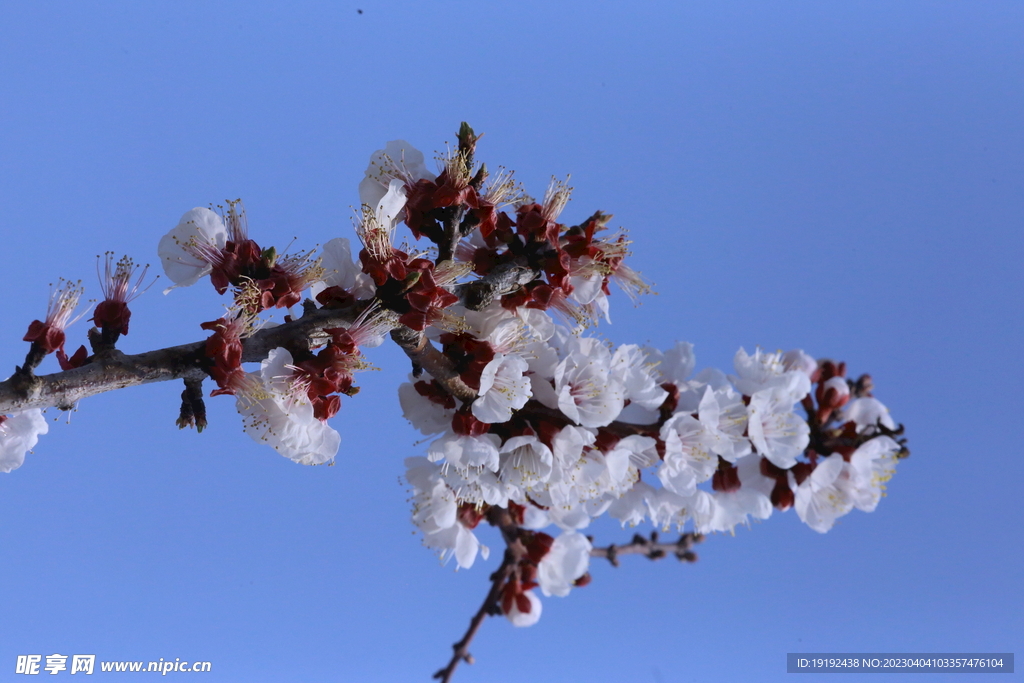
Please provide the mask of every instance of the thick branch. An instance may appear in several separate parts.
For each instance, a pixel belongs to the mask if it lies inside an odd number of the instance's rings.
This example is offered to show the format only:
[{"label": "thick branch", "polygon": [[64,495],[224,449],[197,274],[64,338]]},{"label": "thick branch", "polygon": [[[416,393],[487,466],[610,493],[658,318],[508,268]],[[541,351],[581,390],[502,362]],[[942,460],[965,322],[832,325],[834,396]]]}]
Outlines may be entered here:
[{"label": "thick branch", "polygon": [[[0,384],[0,414],[53,406],[67,410],[81,399],[109,391],[143,384],[180,379],[200,381],[207,375],[202,368],[205,340],[128,356],[115,349],[94,355],[87,364],[74,369],[42,376],[16,374]],[[330,338],[323,330],[351,323],[359,311],[355,309],[317,309],[308,311],[299,320],[264,329],[243,340],[243,362],[257,362],[263,360],[273,348],[304,346],[309,348]]]},{"label": "thick branch", "polygon": [[421,368],[426,371],[454,397],[464,402],[470,402],[476,399],[477,393],[464,383],[457,372],[453,368],[449,359],[434,347],[422,332],[418,332],[407,327],[401,327],[392,330],[391,337],[400,346],[410,359],[415,367]]},{"label": "thick branch", "polygon": [[471,310],[481,310],[489,305],[496,299],[513,292],[532,281],[540,277],[540,273],[528,267],[514,263],[506,263],[496,267],[480,279],[470,282],[458,285],[454,289],[454,293],[460,298],[460,302]]},{"label": "thick branch", "polygon": [[438,244],[438,256],[436,261],[439,265],[443,261],[454,259],[455,250],[462,235],[459,228],[466,213],[466,205],[460,204],[456,206],[448,207],[444,210],[443,227],[443,238]]}]

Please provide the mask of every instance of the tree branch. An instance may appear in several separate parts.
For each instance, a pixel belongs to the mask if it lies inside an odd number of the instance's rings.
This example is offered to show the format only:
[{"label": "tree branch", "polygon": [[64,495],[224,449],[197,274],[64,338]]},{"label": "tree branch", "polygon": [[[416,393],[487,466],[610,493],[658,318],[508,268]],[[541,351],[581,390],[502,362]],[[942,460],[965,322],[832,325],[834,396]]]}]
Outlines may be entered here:
[{"label": "tree branch", "polygon": [[453,645],[453,654],[448,664],[434,674],[433,678],[438,679],[443,683],[449,683],[458,665],[462,660],[471,665],[474,661],[468,650],[469,646],[486,617],[494,613],[501,590],[511,574],[518,560],[517,554],[510,548],[506,548],[502,564],[490,577],[491,587],[488,593],[480,607],[471,619],[469,627],[461,640]]},{"label": "tree branch", "polygon": [[391,337],[403,350],[416,368],[421,368],[426,371],[454,397],[464,402],[471,402],[477,398],[477,393],[463,382],[460,376],[454,369],[449,359],[432,345],[423,332],[419,332],[403,326],[391,331]]},{"label": "tree branch", "polygon": [[613,566],[618,567],[619,563],[618,559],[619,555],[636,554],[643,555],[649,559],[656,560],[672,554],[681,561],[694,563],[699,557],[690,549],[696,544],[705,540],[702,534],[690,532],[681,535],[675,543],[664,543],[658,542],[658,531],[652,531],[649,539],[637,533],[628,545],[617,545],[613,544],[606,547],[594,547],[591,551],[591,557],[598,557],[608,559]]},{"label": "tree branch", "polygon": [[500,528],[506,547],[502,563],[496,571],[490,576],[491,588],[480,607],[471,619],[470,624],[462,639],[453,645],[453,654],[447,666],[437,671],[432,677],[444,683],[449,683],[459,663],[464,660],[470,665],[474,661],[468,649],[470,644],[487,616],[501,613],[498,602],[502,589],[511,576],[516,566],[525,554],[525,548],[519,538],[519,529],[515,524],[508,510],[500,507],[492,507],[486,515],[489,523]]},{"label": "tree branch", "polygon": [[[487,595],[470,621],[469,627],[462,638],[453,645],[453,654],[447,665],[432,675],[443,683],[449,683],[460,662],[473,663],[473,658],[469,651],[469,646],[487,616],[501,614],[499,603],[502,590],[514,573],[517,565],[528,554],[521,540],[521,530],[515,523],[510,512],[506,508],[492,507],[487,512],[487,519],[490,524],[500,528],[506,547],[502,563],[490,577],[491,585]],[[695,533],[682,534],[675,543],[658,543],[658,531],[652,531],[649,539],[637,534],[629,544],[592,548],[590,556],[608,559],[615,567],[619,566],[617,556],[627,554],[640,554],[654,560],[673,554],[681,561],[694,563],[698,556],[690,549],[697,543],[703,542],[703,535]]]},{"label": "tree branch", "polygon": [[471,310],[481,310],[491,304],[495,299],[513,292],[532,281],[540,277],[540,272],[528,267],[514,263],[506,263],[496,267],[480,279],[470,282],[457,285],[453,291],[459,298],[461,303]]},{"label": "tree branch", "polygon": [[[149,383],[180,379],[190,382],[200,381],[207,376],[203,367],[205,340],[133,355],[127,355],[113,348],[96,354],[82,367],[38,377],[31,372],[17,372],[11,378],[0,383],[0,414],[54,406],[68,411],[81,399],[109,391]],[[304,346],[308,349],[330,338],[323,330],[350,324],[360,312],[358,307],[345,309],[307,309],[302,318],[288,323],[260,330],[243,340],[243,362],[261,362],[273,348]]]}]

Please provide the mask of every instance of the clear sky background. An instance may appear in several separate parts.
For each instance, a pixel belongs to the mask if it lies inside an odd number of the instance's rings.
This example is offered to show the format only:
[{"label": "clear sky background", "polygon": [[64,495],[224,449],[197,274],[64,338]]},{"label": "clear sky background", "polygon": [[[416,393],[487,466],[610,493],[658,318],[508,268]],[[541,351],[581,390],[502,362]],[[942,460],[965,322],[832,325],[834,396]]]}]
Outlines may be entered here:
[{"label": "clear sky background", "polygon": [[[607,339],[667,346],[680,339],[695,343],[698,365],[728,369],[738,347],[799,348],[874,375],[878,396],[907,427],[911,450],[875,514],[852,512],[825,536],[801,524],[793,511],[704,542],[696,565],[628,558],[616,569],[595,560],[592,585],[546,602],[541,623],[527,630],[489,619],[472,648],[478,664],[460,669],[456,681],[783,681],[786,652],[1024,652],[1021,414],[1024,179],[1024,6],[1017,2],[392,2],[346,0],[327,2],[4,3],[0,8],[0,191],[4,308],[0,321],[0,360],[10,371],[24,357],[26,325],[45,313],[49,282],[81,278],[96,298],[95,256],[109,249],[155,264],[157,240],[190,208],[242,197],[256,241],[299,250],[351,232],[350,209],[370,152],[400,137],[428,152],[444,148],[463,119],[484,133],[479,158],[514,169],[532,194],[542,194],[550,176],[570,174],[577,192],[562,218],[572,223],[602,208],[635,239],[633,262],[659,291],[637,308],[615,293]],[[181,386],[163,383],[95,397],[55,422],[21,469],[0,479],[0,680],[13,679],[16,654],[95,654],[99,660],[209,660],[208,681],[429,681],[482,599],[498,557],[457,574],[421,545],[410,522],[402,459],[426,451],[400,414],[395,389],[409,368],[400,350],[383,346],[369,356],[381,371],[360,376],[363,391],[333,420],[344,439],[335,467],[302,468],[244,436],[231,398],[209,399],[211,426],[201,435],[175,428]],[[164,278],[133,306],[131,333],[119,345],[129,353],[202,339],[198,323],[219,317],[222,303],[207,282],[163,297]],[[598,544],[626,541],[632,533],[610,522],[591,527]],[[85,340],[83,320],[68,335],[72,350]]]}]

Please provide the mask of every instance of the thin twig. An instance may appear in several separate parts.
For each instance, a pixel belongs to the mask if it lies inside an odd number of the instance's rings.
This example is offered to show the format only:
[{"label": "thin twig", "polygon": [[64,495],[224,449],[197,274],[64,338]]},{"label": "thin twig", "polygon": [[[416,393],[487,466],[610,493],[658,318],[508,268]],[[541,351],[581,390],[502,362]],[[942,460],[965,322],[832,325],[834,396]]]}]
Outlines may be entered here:
[{"label": "thin twig", "polygon": [[458,665],[462,661],[473,664],[473,659],[469,652],[469,646],[486,617],[494,613],[501,590],[511,574],[518,560],[517,555],[511,548],[507,548],[501,565],[491,576],[491,588],[480,607],[471,619],[469,627],[461,640],[453,645],[453,654],[447,665],[434,674],[433,678],[438,679],[443,683],[449,683]]},{"label": "thin twig", "polygon": [[691,549],[695,544],[702,542],[704,538],[703,534],[689,532],[681,535],[678,540],[672,543],[658,542],[658,531],[653,531],[649,539],[638,534],[634,535],[630,543],[623,545],[617,545],[613,544],[605,547],[593,547],[590,556],[608,559],[613,566],[619,567],[618,557],[622,555],[635,554],[643,555],[649,559],[656,560],[671,554],[681,561],[694,562],[699,558]]},{"label": "thin twig", "polygon": [[498,602],[502,589],[513,573],[517,565],[526,553],[526,549],[520,539],[520,531],[508,509],[494,505],[488,510],[486,518],[489,524],[500,529],[506,548],[501,566],[490,576],[491,587],[480,607],[471,619],[469,627],[461,640],[454,644],[452,657],[446,666],[435,673],[432,678],[440,679],[441,683],[449,683],[459,663],[465,660],[469,665],[474,661],[469,652],[469,646],[483,622],[486,616],[500,614],[501,612]]},{"label": "thin twig", "polygon": [[[453,654],[447,665],[432,676],[444,683],[449,683],[460,662],[474,663],[468,647],[487,616],[501,613],[498,603],[503,588],[527,552],[520,538],[521,530],[514,523],[508,509],[493,506],[487,513],[488,522],[500,528],[506,547],[502,563],[490,577],[491,586],[481,606],[471,618],[469,627],[462,638],[453,645]],[[695,533],[682,534],[678,540],[672,543],[662,543],[658,541],[658,531],[653,531],[649,539],[637,534],[629,544],[592,548],[591,557],[602,557],[608,559],[614,566],[618,566],[618,555],[639,554],[654,560],[673,554],[681,561],[695,562],[698,556],[691,550],[692,546],[703,541],[703,535]]]}]

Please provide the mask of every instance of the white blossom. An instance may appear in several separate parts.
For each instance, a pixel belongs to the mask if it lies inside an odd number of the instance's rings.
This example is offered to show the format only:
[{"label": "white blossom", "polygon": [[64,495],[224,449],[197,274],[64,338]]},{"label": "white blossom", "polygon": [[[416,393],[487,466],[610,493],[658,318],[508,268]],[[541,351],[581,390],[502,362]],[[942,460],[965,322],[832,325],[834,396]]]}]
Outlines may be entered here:
[{"label": "white blossom", "polygon": [[387,143],[384,149],[375,151],[371,156],[364,178],[359,185],[360,203],[375,208],[387,192],[390,184],[393,180],[400,180],[404,184],[414,185],[420,179],[434,180],[435,175],[426,168],[423,154],[409,143],[403,140],[394,140]]},{"label": "white blossom", "polygon": [[619,346],[612,357],[611,366],[612,375],[622,384],[625,398],[635,404],[654,411],[663,404],[668,395],[667,391],[661,388],[653,373],[656,365],[649,360],[647,355],[639,346],[627,344]]},{"label": "white blossom", "polygon": [[817,361],[811,356],[807,354],[801,349],[796,349],[785,352],[782,356],[782,360],[783,366],[786,371],[800,371],[806,374],[810,378],[816,371],[818,366]]},{"label": "white blossom", "polygon": [[612,503],[608,511],[610,516],[621,521],[623,528],[627,525],[636,526],[646,518],[648,509],[646,501],[649,496],[653,495],[654,488],[639,480],[626,492]]},{"label": "white blossom", "polygon": [[508,505],[510,492],[510,487],[504,482],[500,480],[497,473],[485,467],[460,468],[444,466],[441,470],[441,476],[445,483],[455,494],[461,502],[473,505],[495,505],[504,507]]},{"label": "white blossom", "polygon": [[708,530],[715,515],[717,506],[714,496],[706,490],[698,489],[692,494],[684,498],[684,512],[687,517],[691,519],[695,530]]},{"label": "white blossom", "polygon": [[206,275],[210,273],[219,253],[226,245],[228,234],[220,215],[207,208],[197,207],[185,213],[177,225],[161,238],[158,247],[158,254],[161,260],[165,274],[175,285],[167,289],[165,293],[176,287],[190,286]]},{"label": "white blossom", "polygon": [[48,432],[48,424],[40,409],[33,408],[4,417],[0,415],[0,472],[8,473],[18,468],[23,464],[25,456],[37,443],[39,436]]},{"label": "white blossom", "polygon": [[547,481],[551,474],[553,465],[553,455],[550,449],[535,436],[525,435],[510,438],[500,448],[500,477],[503,481],[527,491]]},{"label": "white blossom", "polygon": [[682,528],[686,521],[686,499],[668,489],[651,487],[645,490],[645,500],[652,525],[663,531],[667,531],[674,525],[678,528]]},{"label": "white blossom", "polygon": [[845,469],[845,481],[839,483],[855,507],[866,512],[873,512],[884,493],[885,485],[895,473],[896,455],[900,449],[899,443],[886,436],[878,436],[861,445],[850,457]]},{"label": "white blossom", "polygon": [[523,352],[528,364],[528,370],[527,374],[530,378],[532,397],[547,407],[553,409],[558,410],[559,397],[554,387],[554,376],[559,363],[558,351],[546,342],[536,341],[527,345]]},{"label": "white blossom", "polygon": [[306,400],[303,388],[294,381],[291,371],[292,356],[285,348],[275,348],[261,364],[260,373],[249,373],[251,385],[260,388],[238,392],[236,396],[236,408],[242,416],[244,430],[254,441],[271,446],[282,455],[304,465],[318,465],[334,460],[340,445],[340,434],[328,425],[314,416],[313,406]]},{"label": "white blossom", "polygon": [[510,420],[514,411],[522,408],[532,395],[531,382],[524,374],[528,369],[528,363],[517,353],[498,353],[485,367],[481,375],[478,397],[472,405],[471,411],[478,421],[489,423],[502,423]]},{"label": "white blossom", "polygon": [[577,532],[569,532],[560,534],[553,542],[548,552],[538,564],[538,576],[537,580],[544,595],[563,597],[569,594],[574,582],[585,574],[589,566],[590,553],[592,546],[586,536]]},{"label": "white blossom", "polygon": [[837,518],[849,512],[854,505],[837,484],[837,480],[844,472],[845,464],[840,453],[819,459],[814,470],[800,485],[795,487],[794,495],[795,499],[794,506],[800,519],[813,529],[821,533],[827,532],[833,525]]},{"label": "white blossom", "polygon": [[529,601],[530,608],[528,612],[520,612],[517,601],[513,601],[510,611],[505,615],[515,627],[527,627],[536,624],[540,618],[542,610],[542,602],[531,589],[521,594]]},{"label": "white blossom", "polygon": [[428,451],[428,458],[432,461],[437,461],[443,459],[454,467],[464,470],[471,468],[483,468],[497,472],[499,463],[499,451],[500,439],[496,435],[486,434],[475,436],[454,434],[454,432],[449,432],[430,444]]},{"label": "white blossom", "polygon": [[555,324],[551,317],[544,311],[524,307],[516,308],[515,314],[523,323],[526,327],[531,337],[538,341],[547,341],[554,333]]},{"label": "white blossom", "polygon": [[794,413],[792,396],[785,387],[776,386],[756,392],[751,396],[748,408],[748,432],[750,440],[760,453],[780,469],[790,469],[809,443],[809,428],[806,421]]},{"label": "white blossom", "polygon": [[422,457],[405,458],[406,472],[406,479],[415,489],[413,516],[413,522],[425,532],[430,533],[450,527],[457,522],[457,506],[454,494],[444,483],[440,475],[441,467]]},{"label": "white blossom", "polygon": [[695,357],[693,353],[693,345],[687,342],[677,342],[671,349],[664,351],[648,347],[644,348],[650,363],[654,364],[654,369],[660,382],[681,385],[687,381],[695,366]]},{"label": "white blossom", "polygon": [[573,338],[568,345],[568,354],[555,369],[555,389],[558,399],[558,408],[577,424],[587,427],[597,427],[606,426],[616,419],[624,404],[624,388],[619,380],[611,375],[611,354],[596,338]]},{"label": "white blossom", "polygon": [[830,388],[834,391],[838,400],[843,401],[850,396],[850,391],[848,381],[843,377],[836,376],[830,378],[822,383],[822,391],[827,392]]},{"label": "white blossom", "polygon": [[811,387],[809,375],[801,369],[787,370],[782,352],[768,353],[757,347],[753,356],[748,355],[742,346],[733,358],[737,376],[729,376],[738,391],[744,395],[749,396],[769,388],[780,387],[792,396],[792,402],[797,402],[809,393]]},{"label": "white blossom", "polygon": [[694,493],[697,484],[707,480],[713,475],[717,465],[717,456],[711,452],[711,441],[707,432],[701,422],[686,413],[677,413],[670,418],[661,429],[660,435],[665,444],[665,454],[663,462],[658,471],[658,478],[667,489],[681,496],[688,496]]},{"label": "white blossom", "polygon": [[594,301],[602,292],[604,276],[595,270],[586,268],[593,261],[588,257],[582,257],[574,266],[570,281],[573,288],[572,297],[580,304],[588,304]]},{"label": "white blossom", "polygon": [[711,496],[711,516],[701,524],[695,524],[696,530],[701,533],[720,532],[732,532],[738,524],[747,524],[749,515],[759,519],[766,519],[771,516],[773,509],[770,500],[770,495],[776,481],[772,478],[762,475],[760,471],[760,456],[749,455],[739,459],[736,465],[740,482],[740,488],[734,491],[715,491]]},{"label": "white blossom", "polygon": [[321,265],[324,270],[324,274],[322,280],[315,282],[311,285],[311,294],[314,299],[325,289],[329,287],[339,287],[352,294],[356,299],[361,300],[372,298],[375,293],[375,288],[372,278],[361,270],[360,266],[353,261],[350,243],[346,238],[339,237],[329,240],[323,247],[321,257]]},{"label": "white blossom", "polygon": [[[431,435],[444,432],[449,428],[455,411],[432,401],[418,392],[413,382],[405,382],[399,386],[399,401],[405,418],[418,430],[425,435]],[[424,374],[415,381],[430,381],[429,375]]]},{"label": "white blossom", "polygon": [[406,188],[399,180],[393,180],[379,202],[375,204],[364,205],[362,218],[356,228],[357,235],[370,256],[382,262],[386,261],[393,256],[393,237],[396,226],[399,221],[407,199]]},{"label": "white blossom", "polygon": [[526,506],[524,511],[522,528],[533,530],[537,530],[544,529],[552,523],[550,517],[547,512],[531,504]]},{"label": "white blossom", "polygon": [[576,530],[586,528],[591,523],[591,516],[584,506],[578,501],[572,504],[566,504],[551,507],[548,511],[548,516],[551,522],[563,530]]},{"label": "white blossom", "polygon": [[444,564],[454,557],[459,569],[468,569],[472,567],[478,554],[482,555],[485,559],[489,554],[489,548],[481,544],[473,532],[457,521],[453,525],[424,534],[424,542],[428,547],[440,551],[440,560]]},{"label": "white blossom", "polygon": [[704,395],[698,408],[700,421],[707,433],[711,450],[730,462],[734,462],[739,458],[751,452],[750,442],[744,435],[748,425],[747,407],[743,403],[741,396],[730,387],[726,386],[714,392],[710,385],[705,388]]},{"label": "white blossom", "polygon": [[847,463],[839,453],[819,459],[813,472],[795,490],[795,507],[801,520],[820,533],[825,533],[831,528],[837,518],[851,511],[854,507],[869,512],[873,511],[884,493],[885,484],[895,472],[896,455],[900,445],[889,437],[881,436],[865,442],[851,455]]},{"label": "white blossom", "polygon": [[896,424],[892,418],[887,407],[875,398],[871,397],[863,397],[849,401],[839,414],[840,422],[854,421],[859,433],[877,430],[879,424],[891,430],[896,429]]},{"label": "white blossom", "polygon": [[557,470],[559,473],[571,469],[583,456],[584,448],[592,445],[596,438],[596,433],[589,429],[567,425],[552,438],[553,455],[558,466]]},{"label": "white blossom", "polygon": [[631,466],[639,470],[652,466],[658,463],[660,459],[657,449],[657,441],[651,437],[639,435],[631,435],[622,439],[613,447],[612,451],[621,451],[627,455]]},{"label": "white blossom", "polygon": [[406,458],[406,479],[414,487],[413,506],[413,522],[424,534],[424,544],[433,549],[438,550],[443,564],[454,556],[459,568],[469,569],[473,564],[479,551],[486,559],[488,552],[486,546],[481,545],[475,535],[458,520],[458,505],[455,494],[448,486],[442,477],[443,468],[423,458]]}]

